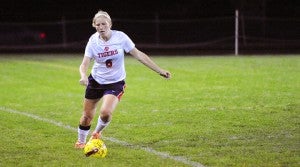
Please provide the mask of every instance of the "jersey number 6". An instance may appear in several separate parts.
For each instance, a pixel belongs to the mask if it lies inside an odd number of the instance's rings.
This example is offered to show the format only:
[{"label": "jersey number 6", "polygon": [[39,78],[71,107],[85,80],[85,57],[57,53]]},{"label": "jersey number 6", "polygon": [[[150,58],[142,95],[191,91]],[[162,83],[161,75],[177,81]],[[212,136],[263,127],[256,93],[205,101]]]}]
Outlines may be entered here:
[{"label": "jersey number 6", "polygon": [[110,59],[106,60],[105,64],[106,62],[106,67],[109,68],[113,67],[112,66],[112,59]]}]

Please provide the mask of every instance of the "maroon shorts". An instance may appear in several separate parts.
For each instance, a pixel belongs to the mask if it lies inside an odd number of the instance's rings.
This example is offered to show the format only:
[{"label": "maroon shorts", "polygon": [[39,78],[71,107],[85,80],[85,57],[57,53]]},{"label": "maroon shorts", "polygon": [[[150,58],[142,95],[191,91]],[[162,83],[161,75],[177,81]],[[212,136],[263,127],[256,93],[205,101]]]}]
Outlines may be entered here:
[{"label": "maroon shorts", "polygon": [[119,100],[120,100],[123,94],[124,94],[125,84],[125,80],[114,83],[108,84],[100,84],[94,80],[94,78],[90,75],[88,78],[89,82],[85,92],[85,98],[90,99],[95,99],[102,98],[104,95],[109,94],[115,95]]}]

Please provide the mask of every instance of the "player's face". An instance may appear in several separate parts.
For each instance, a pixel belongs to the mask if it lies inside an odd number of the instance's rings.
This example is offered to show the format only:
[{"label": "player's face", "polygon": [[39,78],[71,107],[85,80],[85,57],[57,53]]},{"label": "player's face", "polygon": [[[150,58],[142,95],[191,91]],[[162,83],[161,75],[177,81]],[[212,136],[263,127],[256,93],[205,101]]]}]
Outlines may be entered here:
[{"label": "player's face", "polygon": [[101,36],[105,36],[108,35],[109,31],[111,27],[111,24],[110,24],[108,19],[104,17],[98,17],[95,21],[95,27],[97,31]]}]

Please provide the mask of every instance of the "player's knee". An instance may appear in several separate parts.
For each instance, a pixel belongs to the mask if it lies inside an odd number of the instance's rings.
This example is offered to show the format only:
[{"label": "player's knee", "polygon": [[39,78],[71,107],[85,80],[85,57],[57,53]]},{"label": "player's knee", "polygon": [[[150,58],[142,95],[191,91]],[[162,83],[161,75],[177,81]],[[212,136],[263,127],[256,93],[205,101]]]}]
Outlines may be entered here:
[{"label": "player's knee", "polygon": [[112,116],[112,112],[111,111],[106,109],[102,109],[101,111],[101,115],[100,116],[102,121],[106,122],[110,121]]}]

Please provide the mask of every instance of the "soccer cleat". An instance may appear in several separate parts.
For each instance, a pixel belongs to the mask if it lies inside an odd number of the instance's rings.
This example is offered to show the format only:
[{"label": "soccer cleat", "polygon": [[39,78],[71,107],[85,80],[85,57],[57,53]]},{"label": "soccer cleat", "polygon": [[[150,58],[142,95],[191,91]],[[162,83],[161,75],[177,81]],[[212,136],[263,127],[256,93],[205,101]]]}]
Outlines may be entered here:
[{"label": "soccer cleat", "polygon": [[74,147],[77,149],[83,149],[85,147],[85,143],[81,143],[78,141],[76,142]]},{"label": "soccer cleat", "polygon": [[93,132],[91,136],[89,141],[91,141],[93,139],[100,139],[101,135],[100,131],[99,133],[95,132]]}]

